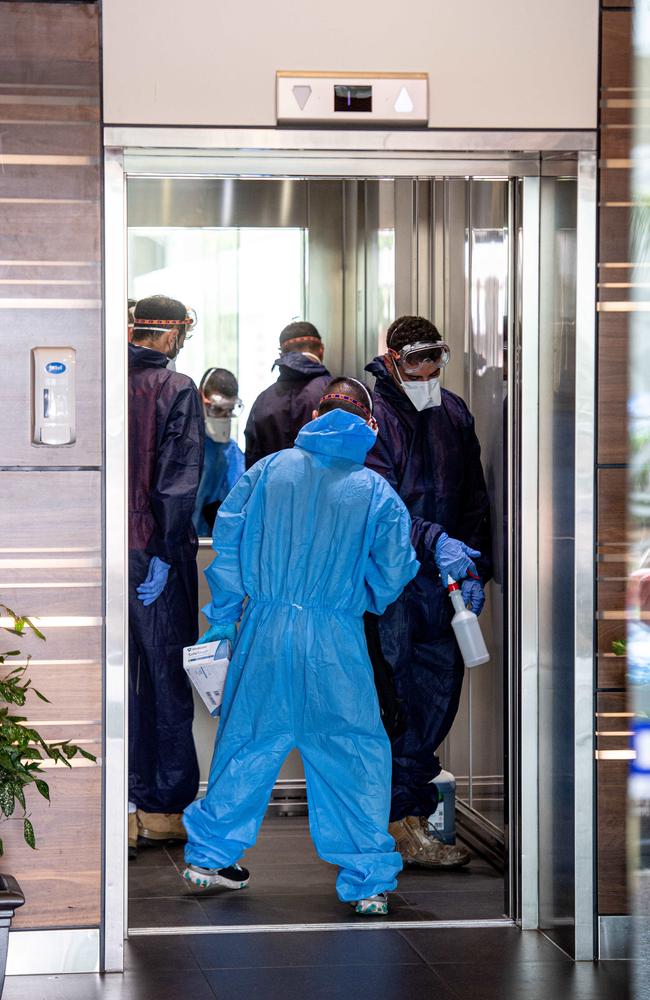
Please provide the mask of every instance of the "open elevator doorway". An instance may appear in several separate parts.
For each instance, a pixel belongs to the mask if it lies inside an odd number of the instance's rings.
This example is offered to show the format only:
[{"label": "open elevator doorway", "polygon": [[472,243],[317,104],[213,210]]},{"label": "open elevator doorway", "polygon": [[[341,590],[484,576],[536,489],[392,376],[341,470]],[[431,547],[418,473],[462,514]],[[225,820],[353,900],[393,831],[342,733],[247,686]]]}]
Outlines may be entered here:
[{"label": "open elevator doorway", "polygon": [[[508,479],[507,352],[516,292],[517,181],[501,177],[341,178],[145,177],[128,179],[128,295],[137,299],[159,292],[179,299],[197,311],[198,326],[174,364],[198,384],[205,370],[216,365],[234,372],[245,407],[232,432],[243,449],[246,418],[258,393],[275,380],[279,330],[294,319],[307,318],[321,331],[328,370],[365,378],[364,365],[385,349],[385,330],[397,314],[417,313],[433,319],[453,351],[443,385],[463,396],[474,413],[491,503],[495,570],[481,621],[492,659],[465,679],[463,701],[453,730],[440,752],[442,766],[457,777],[456,835],[473,850],[471,865],[456,871],[405,869],[391,898],[390,922],[501,920],[514,917],[508,754],[508,734],[512,732],[513,684],[506,630],[508,522],[505,499]],[[350,923],[350,910],[335,898],[335,869],[318,858],[309,837],[304,775],[295,750],[282,767],[258,841],[242,861],[251,871],[251,884],[243,893],[199,893],[181,880],[183,858],[180,844],[141,849],[128,871],[129,929]],[[197,698],[194,731],[204,792],[217,727]],[[211,538],[201,538],[198,556],[200,607],[209,597],[203,571],[212,559]]]}]

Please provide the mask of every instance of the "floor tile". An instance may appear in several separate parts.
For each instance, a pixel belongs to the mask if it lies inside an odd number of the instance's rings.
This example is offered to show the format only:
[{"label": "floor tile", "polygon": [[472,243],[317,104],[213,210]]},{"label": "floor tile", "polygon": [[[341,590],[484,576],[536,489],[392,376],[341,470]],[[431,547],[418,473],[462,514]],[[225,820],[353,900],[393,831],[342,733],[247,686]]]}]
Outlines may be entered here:
[{"label": "floor tile", "polygon": [[187,939],[189,947],[201,969],[324,966],[407,964],[419,964],[423,961],[407,941],[396,932],[387,929],[373,932],[351,931],[239,934],[197,935]]},{"label": "floor tile", "polygon": [[324,967],[312,968],[294,968],[240,969],[235,973],[231,970],[214,970],[204,973],[214,990],[217,1000],[287,1000],[349,1000],[353,997],[368,996],[388,1000],[457,1000],[453,993],[447,989],[433,971],[425,965],[377,965],[373,966],[346,966],[343,976],[341,970]]},{"label": "floor tile", "polygon": [[133,866],[129,871],[129,900],[163,897],[182,898],[192,896],[192,889],[168,858],[167,865],[163,868],[146,867],[139,869]]},{"label": "floor tile", "polygon": [[[594,1000],[627,1000],[627,972],[624,968],[612,971],[597,965],[561,961],[545,962],[440,964],[432,966],[449,988],[460,997],[472,996],[481,1000],[525,1000]],[[610,965],[624,966],[628,963],[605,963]]]},{"label": "floor tile", "polygon": [[469,963],[480,965],[486,963],[511,964],[546,961],[563,964],[572,961],[542,935],[535,931],[521,931],[517,928],[490,928],[446,929],[441,928],[404,930],[398,931],[428,963],[436,965],[442,963]]},{"label": "floor tile", "polygon": [[188,938],[183,936],[162,936],[158,937],[146,936],[140,937],[136,936],[128,938],[125,944],[125,971],[132,972],[197,970],[199,965],[190,947]]},{"label": "floor tile", "polygon": [[501,890],[451,892],[413,891],[409,890],[402,892],[401,888],[397,891],[403,902],[408,908],[417,910],[421,919],[434,920],[504,919],[504,904]]},{"label": "floor tile", "polygon": [[128,918],[130,927],[202,926],[208,924],[209,920],[197,901],[190,898],[174,899],[162,898],[160,899],[146,899],[130,900]]},{"label": "floor tile", "polygon": [[[332,888],[331,892],[296,894],[289,894],[266,892],[256,893],[252,887],[237,893],[220,890],[200,895],[200,905],[206,915],[208,922],[217,926],[262,924],[343,923],[353,920],[365,920],[369,919],[356,916],[350,906],[339,901]],[[407,904],[395,893],[391,898],[389,915],[381,919],[402,921],[423,919],[421,910]]]},{"label": "floor tile", "polygon": [[3,1000],[183,1000],[187,997],[193,1000],[214,1000],[214,993],[203,973],[199,971],[157,973],[151,971],[145,974],[127,973],[123,976],[116,974],[103,976],[83,975],[23,977],[10,977],[6,982]]}]

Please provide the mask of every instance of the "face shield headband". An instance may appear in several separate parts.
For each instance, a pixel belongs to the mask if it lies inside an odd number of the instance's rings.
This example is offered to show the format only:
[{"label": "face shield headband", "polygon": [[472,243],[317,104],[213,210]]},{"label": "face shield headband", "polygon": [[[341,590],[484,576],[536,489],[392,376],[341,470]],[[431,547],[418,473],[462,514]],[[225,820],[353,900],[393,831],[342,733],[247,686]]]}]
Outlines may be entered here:
[{"label": "face shield headband", "polygon": [[284,351],[288,345],[298,343],[312,343],[316,345],[321,345],[322,341],[320,338],[308,335],[306,336],[296,337],[285,340],[279,344],[281,351]]},{"label": "face shield headband", "polygon": [[348,379],[348,381],[353,381],[362,388],[368,399],[368,406],[364,406],[360,401],[344,393],[327,393],[321,397],[319,404],[331,400],[338,400],[350,404],[360,411],[366,421],[373,430],[377,431],[377,424],[373,414],[373,402],[371,394],[365,385],[361,382],[355,379]]},{"label": "face shield headband", "polygon": [[185,340],[191,339],[191,332],[195,327],[197,323],[197,317],[194,309],[188,308],[184,319],[154,319],[134,318],[133,323],[134,330],[142,329],[144,331],[163,333],[167,332],[170,328],[181,327],[185,327]]}]

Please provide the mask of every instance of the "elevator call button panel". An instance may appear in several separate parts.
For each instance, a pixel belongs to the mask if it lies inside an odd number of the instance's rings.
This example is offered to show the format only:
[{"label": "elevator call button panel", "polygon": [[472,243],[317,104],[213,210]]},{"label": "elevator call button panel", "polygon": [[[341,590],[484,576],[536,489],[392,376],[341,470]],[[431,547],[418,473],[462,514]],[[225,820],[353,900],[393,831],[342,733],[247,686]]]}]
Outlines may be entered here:
[{"label": "elevator call button panel", "polygon": [[279,124],[297,123],[314,124],[330,123],[340,126],[365,124],[413,127],[428,125],[428,75],[420,73],[406,74],[327,73],[321,72],[279,71],[276,76],[277,120]]}]

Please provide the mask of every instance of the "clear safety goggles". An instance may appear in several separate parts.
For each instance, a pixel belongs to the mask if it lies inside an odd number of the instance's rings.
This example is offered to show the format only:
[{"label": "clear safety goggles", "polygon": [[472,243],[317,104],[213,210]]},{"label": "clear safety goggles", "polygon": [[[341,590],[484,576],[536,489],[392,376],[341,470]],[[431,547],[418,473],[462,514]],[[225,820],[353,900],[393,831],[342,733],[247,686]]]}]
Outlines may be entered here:
[{"label": "clear safety goggles", "polygon": [[205,413],[207,417],[229,417],[236,418],[241,414],[244,405],[242,400],[238,397],[226,397],[218,393],[212,393],[204,403]]},{"label": "clear safety goggles", "polygon": [[449,346],[443,342],[418,342],[404,346],[398,351],[389,348],[390,355],[398,361],[402,370],[408,374],[418,374],[423,370],[442,368],[448,364],[451,354]]}]

